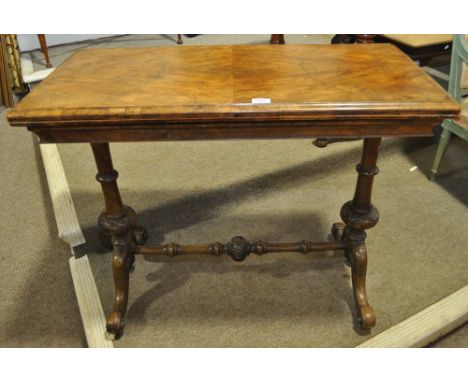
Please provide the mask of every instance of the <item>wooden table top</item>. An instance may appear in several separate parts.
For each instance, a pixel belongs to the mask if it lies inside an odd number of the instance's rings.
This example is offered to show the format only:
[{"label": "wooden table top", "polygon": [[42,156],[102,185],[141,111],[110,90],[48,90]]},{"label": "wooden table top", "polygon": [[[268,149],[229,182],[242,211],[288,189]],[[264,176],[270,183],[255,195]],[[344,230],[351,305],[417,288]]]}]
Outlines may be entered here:
[{"label": "wooden table top", "polygon": [[[443,89],[397,48],[389,44],[367,44],[363,45],[287,45],[201,46],[89,49],[78,51],[20,102],[7,116],[12,125],[26,125],[37,133],[46,141],[83,141],[78,128],[100,130],[89,132],[95,141],[100,133],[105,140],[132,140],[124,134],[124,126],[136,133],[137,139],[173,139],[166,135],[138,136],[137,129],[146,129],[173,129],[191,126],[234,129],[234,123],[279,123],[305,126],[335,126],[338,120],[343,125],[368,125],[371,119],[375,125],[392,120],[396,125],[413,120],[435,122],[458,113],[459,107]],[[362,131],[327,131],[327,135],[362,135]],[[375,135],[404,135],[402,131],[389,130],[383,127]],[[103,129],[119,126],[120,136],[111,137]],[[431,129],[413,130],[405,135],[426,135]],[[211,138],[210,134],[203,134],[179,139],[200,139]],[[270,103],[255,104],[252,99],[271,99]]]}]

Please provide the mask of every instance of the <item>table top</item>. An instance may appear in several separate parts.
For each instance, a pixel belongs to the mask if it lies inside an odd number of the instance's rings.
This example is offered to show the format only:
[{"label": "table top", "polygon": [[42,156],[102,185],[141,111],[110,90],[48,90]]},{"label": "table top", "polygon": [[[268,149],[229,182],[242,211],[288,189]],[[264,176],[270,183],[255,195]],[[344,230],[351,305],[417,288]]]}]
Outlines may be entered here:
[{"label": "table top", "polygon": [[[443,89],[397,48],[389,44],[365,44],[359,45],[274,45],[201,46],[89,49],[78,51],[20,102],[7,116],[11,124],[25,126],[42,133],[42,138],[48,141],[82,141],[77,128],[94,130],[90,133],[96,141],[98,134],[104,134],[106,140],[133,140],[125,136],[123,125],[137,133],[137,126],[145,125],[145,131],[166,129],[165,138],[168,130],[197,125],[212,128],[210,133],[185,138],[210,138],[215,128],[235,129],[235,123],[261,124],[287,122],[302,128],[321,125],[335,127],[337,120],[342,125],[369,125],[371,120],[376,126],[393,120],[395,126],[416,119],[420,122],[435,122],[457,114],[460,108]],[[402,131],[384,127],[372,135],[404,135]],[[322,135],[363,135],[363,131],[328,131]],[[103,132],[106,126],[120,126],[120,138]],[[417,123],[405,135],[426,135],[431,129],[415,130]],[[255,99],[267,99],[270,103],[256,103]],[[66,138],[73,131],[77,139]],[[317,135],[317,129],[311,129],[310,134]],[[45,130],[55,136],[46,137]],[[233,131],[227,137],[235,137]],[[289,136],[285,129],[282,135]]]}]

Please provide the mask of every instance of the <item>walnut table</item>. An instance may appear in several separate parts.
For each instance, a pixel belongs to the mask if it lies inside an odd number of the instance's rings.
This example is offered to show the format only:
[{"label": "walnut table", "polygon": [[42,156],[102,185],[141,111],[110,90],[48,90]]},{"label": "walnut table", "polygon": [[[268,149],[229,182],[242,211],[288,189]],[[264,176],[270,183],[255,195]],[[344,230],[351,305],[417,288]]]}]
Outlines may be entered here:
[{"label": "walnut table", "polygon": [[[39,137],[41,143],[83,142],[91,144],[105,201],[105,208],[98,220],[101,231],[111,238],[113,249],[112,263],[116,294],[114,308],[107,316],[107,330],[117,338],[122,335],[129,290],[129,271],[137,254],[177,256],[186,254],[229,255],[236,261],[243,261],[250,252],[260,255],[270,252],[307,252],[330,250],[343,250],[351,265],[353,287],[358,319],[363,329],[375,326],[375,314],[368,302],[365,285],[367,258],[365,243],[366,230],[376,225],[380,216],[371,201],[372,179],[378,172],[376,165],[379,145],[383,136],[423,136],[432,134],[432,129],[444,119],[454,117],[459,111],[458,105],[427,75],[395,47],[385,44],[362,45],[201,46],[99,49],[82,50],[74,54],[10,112],[7,117],[13,126],[25,126]],[[157,246],[144,246],[147,232],[136,224],[136,215],[133,209],[123,204],[117,184],[118,173],[112,165],[109,142],[243,139],[332,138],[363,138],[362,158],[357,167],[358,176],[354,197],[342,206],[341,217],[345,224],[333,224],[335,241],[316,243],[304,240],[293,243],[250,242],[239,235],[225,243],[183,245],[174,243]]]}]

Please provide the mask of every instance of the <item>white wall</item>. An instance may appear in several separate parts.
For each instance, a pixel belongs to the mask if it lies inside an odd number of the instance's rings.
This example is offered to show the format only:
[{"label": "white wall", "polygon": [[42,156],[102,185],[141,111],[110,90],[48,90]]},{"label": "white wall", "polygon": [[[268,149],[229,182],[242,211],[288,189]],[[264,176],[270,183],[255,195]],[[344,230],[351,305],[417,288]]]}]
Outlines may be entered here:
[{"label": "white wall", "polygon": [[[82,41],[86,40],[90,40],[110,36],[115,36],[110,34],[46,34],[47,45],[50,47],[51,46]],[[36,34],[17,34],[19,46],[21,51],[28,51],[37,49],[41,48]]]}]

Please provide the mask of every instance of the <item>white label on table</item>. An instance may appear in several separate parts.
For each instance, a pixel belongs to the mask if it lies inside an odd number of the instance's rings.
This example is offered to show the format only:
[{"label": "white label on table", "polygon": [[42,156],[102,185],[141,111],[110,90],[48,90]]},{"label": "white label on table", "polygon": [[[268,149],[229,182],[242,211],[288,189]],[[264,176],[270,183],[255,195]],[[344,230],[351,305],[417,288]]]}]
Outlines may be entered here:
[{"label": "white label on table", "polygon": [[271,103],[271,99],[269,98],[252,98],[252,103],[255,104],[267,104]]}]

